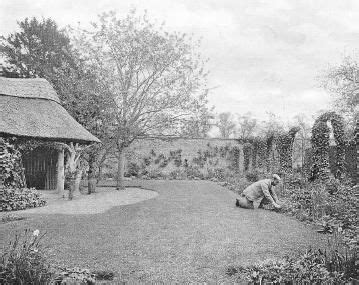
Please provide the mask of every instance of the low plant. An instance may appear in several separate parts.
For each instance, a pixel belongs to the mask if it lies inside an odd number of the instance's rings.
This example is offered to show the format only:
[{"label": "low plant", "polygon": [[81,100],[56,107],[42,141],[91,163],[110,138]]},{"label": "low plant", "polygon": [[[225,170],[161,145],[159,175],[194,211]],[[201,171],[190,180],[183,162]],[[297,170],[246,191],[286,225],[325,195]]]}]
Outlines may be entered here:
[{"label": "low plant", "polygon": [[129,162],[125,176],[129,177],[130,176],[135,176],[137,177],[140,171],[140,166],[135,162]]},{"label": "low plant", "polygon": [[193,179],[197,177],[197,178],[201,178],[201,179],[203,178],[203,174],[200,170],[199,167],[194,166],[190,166],[186,168],[185,167],[185,171],[187,178]]},{"label": "low plant", "polygon": [[[309,249],[303,254],[293,257],[287,257],[277,260],[268,260],[251,266],[229,267],[227,270],[227,275],[234,276],[241,281],[246,281],[252,284],[347,284],[358,278],[357,272],[353,269],[353,256],[346,260],[349,265],[344,265],[338,262],[338,254],[335,252]],[[337,264],[333,267],[333,261]],[[333,259],[333,253],[336,259]],[[341,257],[341,261],[345,260]]]},{"label": "low plant", "polygon": [[95,284],[96,280],[96,274],[90,272],[90,270],[77,267],[73,267],[75,268],[61,268],[61,269],[52,280],[52,283],[56,285],[67,284],[86,284],[90,285]]},{"label": "low plant", "polygon": [[12,214],[8,214],[4,215],[1,219],[2,223],[6,223],[14,221],[21,220],[25,219],[25,217],[19,216]]},{"label": "low plant", "polygon": [[99,270],[91,272],[93,273],[97,281],[98,280],[113,280],[114,278],[114,273],[112,271],[104,270]]},{"label": "low plant", "polygon": [[39,230],[31,231],[27,228],[23,234],[15,234],[14,238],[3,251],[1,254],[0,263],[0,284],[47,284],[51,279],[53,272],[46,258],[47,250],[42,244],[45,233],[41,235],[40,234]]},{"label": "low plant", "polygon": [[169,173],[169,177],[170,179],[179,180],[185,180],[187,178],[187,174],[186,174],[185,170],[181,169],[176,169],[174,170]]},{"label": "low plant", "polygon": [[161,175],[162,175],[161,171],[158,169],[152,169],[154,170],[149,170],[147,174],[145,175],[147,176],[151,179],[158,179],[162,177]]},{"label": "low plant", "polygon": [[34,188],[9,188],[5,187],[7,188],[0,189],[0,211],[7,211],[22,210],[28,208],[40,207],[45,205],[46,201],[42,199],[40,193]]},{"label": "low plant", "polygon": [[144,156],[143,161],[145,165],[145,166],[149,166],[151,164],[152,158],[150,157],[145,157]]},{"label": "low plant", "polygon": [[168,165],[169,161],[169,159],[165,159],[160,163],[159,167],[162,168],[164,168]]}]

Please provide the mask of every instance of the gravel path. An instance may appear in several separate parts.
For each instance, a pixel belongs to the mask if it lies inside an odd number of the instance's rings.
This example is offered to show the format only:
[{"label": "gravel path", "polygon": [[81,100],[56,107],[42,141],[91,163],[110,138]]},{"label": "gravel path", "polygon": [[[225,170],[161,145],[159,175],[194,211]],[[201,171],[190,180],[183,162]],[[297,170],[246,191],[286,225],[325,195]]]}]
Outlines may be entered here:
[{"label": "gravel path", "polygon": [[[58,197],[58,194],[54,193],[42,195],[48,201],[47,206],[17,211],[18,214],[61,214],[72,215],[93,214],[104,213],[113,207],[133,204],[156,197],[158,194],[157,192],[134,187],[129,187],[124,190],[118,191],[112,188],[102,189],[100,188],[96,190],[99,192],[88,195],[83,195],[76,197],[70,201]],[[46,191],[42,191],[42,193],[46,193]]]},{"label": "gravel path", "polygon": [[140,181],[143,187],[154,190],[160,194],[156,197],[139,203],[112,208],[103,213],[87,215],[31,214],[27,220],[0,225],[0,239],[17,230],[28,227],[47,231],[50,246],[57,249],[56,258],[68,266],[78,266],[93,269],[107,269],[115,271],[121,279],[139,282],[162,281],[166,283],[173,282],[231,282],[225,274],[226,267],[252,263],[263,259],[278,257],[300,250],[304,250],[310,246],[317,247],[324,244],[324,238],[307,226],[281,214],[264,210],[247,210],[234,207],[235,194],[211,182],[195,181]]}]

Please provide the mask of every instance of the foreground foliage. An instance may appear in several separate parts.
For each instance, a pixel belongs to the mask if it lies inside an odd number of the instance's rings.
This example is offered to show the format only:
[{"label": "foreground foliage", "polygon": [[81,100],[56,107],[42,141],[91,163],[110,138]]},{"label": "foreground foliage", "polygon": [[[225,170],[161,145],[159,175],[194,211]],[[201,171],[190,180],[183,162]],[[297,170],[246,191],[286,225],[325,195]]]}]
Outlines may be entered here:
[{"label": "foreground foliage", "polygon": [[52,271],[46,257],[46,249],[42,244],[42,239],[44,238],[44,234],[40,235],[38,230],[33,231],[25,230],[23,234],[16,234],[13,241],[10,241],[7,248],[1,253],[0,262],[0,284],[47,284],[51,279]]},{"label": "foreground foliage", "polygon": [[327,252],[320,250],[315,251],[310,249],[306,253],[294,258],[286,257],[281,260],[269,260],[258,264],[245,267],[231,267],[227,269],[227,274],[235,276],[241,282],[246,281],[252,284],[355,284],[358,274],[356,267],[356,261],[358,256],[354,253],[342,255],[336,251]]},{"label": "foreground foliage", "polygon": [[286,187],[282,192],[282,198],[285,203],[282,211],[292,215],[302,221],[306,221],[313,222],[320,226],[318,232],[325,233],[332,233],[338,229],[344,237],[345,242],[352,248],[359,248],[359,216],[358,209],[359,201],[358,188],[342,182],[336,179],[332,178],[325,183],[321,182],[315,183],[307,183],[298,176],[293,175],[287,177]]},{"label": "foreground foliage", "polygon": [[44,246],[44,240],[46,233],[40,234],[39,230],[30,231],[26,228],[22,234],[15,234],[15,236],[2,251],[0,255],[0,284],[95,284],[99,280],[114,280],[114,273],[110,271],[95,271],[91,272],[90,270],[77,267],[71,268],[63,268],[55,267],[50,261],[50,249]]}]

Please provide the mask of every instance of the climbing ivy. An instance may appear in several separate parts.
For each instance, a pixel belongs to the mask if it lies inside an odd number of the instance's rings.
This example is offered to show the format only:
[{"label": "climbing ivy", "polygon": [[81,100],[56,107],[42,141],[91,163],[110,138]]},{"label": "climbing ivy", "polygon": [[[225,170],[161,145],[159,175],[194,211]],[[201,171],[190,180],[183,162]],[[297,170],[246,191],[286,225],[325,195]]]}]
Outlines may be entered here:
[{"label": "climbing ivy", "polygon": [[344,173],[345,167],[345,150],[346,144],[344,136],[344,125],[343,118],[339,115],[334,112],[326,112],[317,118],[313,126],[312,131],[312,136],[311,141],[313,149],[313,164],[311,168],[311,179],[313,180],[317,179],[326,180],[329,178],[329,146],[330,130],[327,125],[327,121],[331,123],[333,129],[334,137],[336,144],[336,171],[334,174],[335,177],[341,179]]},{"label": "climbing ivy", "polygon": [[21,153],[17,147],[15,143],[16,139],[8,138],[0,138],[0,170],[1,182],[5,187],[24,188],[26,183],[24,171],[22,167],[22,162]]},{"label": "climbing ivy", "polygon": [[266,167],[268,172],[270,171],[271,155],[273,147],[274,137],[275,139],[274,134],[269,134],[266,138]]},{"label": "climbing ivy", "polygon": [[358,150],[359,144],[359,119],[356,120],[356,125],[354,135],[354,142],[356,146],[356,163],[357,167],[356,172],[356,181],[355,181],[358,185],[359,181],[359,148]]},{"label": "climbing ivy", "polygon": [[300,129],[299,127],[294,127],[290,129],[288,133],[277,136],[276,141],[276,146],[279,156],[279,157],[281,172],[286,173],[291,173],[292,171],[292,156],[294,139],[296,134]]},{"label": "climbing ivy", "polygon": [[260,137],[255,137],[252,144],[253,146],[253,163],[252,161],[253,169],[257,168],[263,168],[265,165],[267,158],[267,152],[266,139],[264,139]]},{"label": "climbing ivy", "polygon": [[253,148],[252,144],[249,142],[247,142],[243,144],[243,149],[244,169],[245,171],[249,170],[250,163],[252,158]]},{"label": "climbing ivy", "polygon": [[237,146],[235,146],[231,148],[230,152],[230,156],[232,163],[231,167],[237,172],[239,171],[239,164],[240,152],[240,148]]}]

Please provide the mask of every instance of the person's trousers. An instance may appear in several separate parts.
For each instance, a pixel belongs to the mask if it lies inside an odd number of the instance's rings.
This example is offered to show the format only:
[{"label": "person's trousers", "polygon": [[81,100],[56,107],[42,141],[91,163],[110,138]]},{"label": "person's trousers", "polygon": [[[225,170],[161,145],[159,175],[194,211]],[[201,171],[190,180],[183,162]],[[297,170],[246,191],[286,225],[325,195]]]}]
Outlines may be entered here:
[{"label": "person's trousers", "polygon": [[253,201],[248,200],[245,196],[244,194],[240,194],[242,195],[237,199],[238,201],[239,207],[249,209],[254,209],[254,206]]}]

